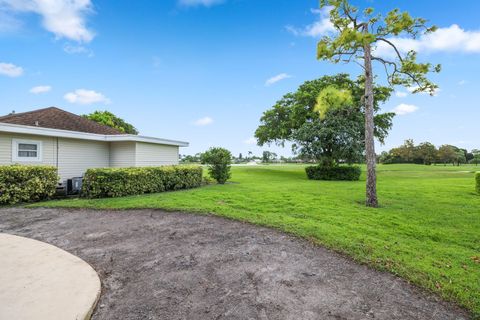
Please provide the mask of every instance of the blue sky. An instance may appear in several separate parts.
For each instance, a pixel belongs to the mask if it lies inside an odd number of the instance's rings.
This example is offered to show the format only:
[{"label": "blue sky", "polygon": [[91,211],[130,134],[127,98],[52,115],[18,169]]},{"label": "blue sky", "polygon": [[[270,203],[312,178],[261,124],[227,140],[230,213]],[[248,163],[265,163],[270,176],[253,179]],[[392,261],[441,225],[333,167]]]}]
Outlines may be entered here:
[{"label": "blue sky", "polygon": [[[266,0],[223,0],[106,1],[85,0],[0,0],[0,113],[20,112],[54,105],[80,115],[97,110],[109,110],[135,125],[145,135],[189,141],[192,145],[180,152],[191,154],[204,150],[211,146],[223,146],[235,153],[252,151],[257,154],[266,149],[290,156],[290,149],[257,147],[252,138],[262,113],[286,93],[294,90],[303,82],[325,75],[346,72],[356,75],[361,71],[357,66],[334,65],[315,60],[316,42],[322,33],[328,32],[328,22],[318,9],[318,1]],[[430,141],[437,145],[448,143],[469,149],[479,148],[480,36],[479,1],[464,1],[459,5],[452,5],[450,1],[419,0],[371,1],[355,1],[360,7],[373,6],[381,12],[398,7],[425,18],[441,28],[434,37],[401,45],[419,50],[419,59],[443,64],[443,72],[432,78],[441,86],[437,96],[411,95],[406,88],[399,88],[383,109],[399,111],[385,146],[378,146],[377,151],[388,149],[411,137],[417,142]]]}]

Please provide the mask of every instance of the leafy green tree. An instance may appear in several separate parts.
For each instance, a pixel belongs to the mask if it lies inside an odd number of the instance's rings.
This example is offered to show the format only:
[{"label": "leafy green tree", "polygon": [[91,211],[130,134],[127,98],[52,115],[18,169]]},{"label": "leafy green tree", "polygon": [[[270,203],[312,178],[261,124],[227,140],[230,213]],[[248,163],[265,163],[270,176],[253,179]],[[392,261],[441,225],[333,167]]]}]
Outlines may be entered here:
[{"label": "leafy green tree", "polygon": [[383,153],[379,158],[380,161],[385,164],[400,163],[412,163],[413,161],[418,155],[416,155],[416,148],[412,139],[406,139],[404,144],[398,147],[393,148],[387,152]]},{"label": "leafy green tree", "polygon": [[[425,19],[411,17],[408,12],[401,12],[397,9],[391,11],[385,16],[374,14],[374,8],[367,8],[361,13],[358,8],[351,5],[348,0],[320,0],[321,8],[330,8],[330,20],[337,32],[330,36],[325,36],[318,42],[317,51],[317,58],[335,63],[343,62],[347,63],[356,62],[360,64],[364,71],[365,139],[365,146],[367,167],[366,206],[377,207],[378,203],[376,188],[376,157],[374,145],[374,109],[376,97],[374,90],[374,83],[373,62],[377,62],[385,67],[387,79],[391,86],[400,85],[415,88],[414,92],[425,92],[434,93],[437,85],[428,80],[426,75],[430,72],[440,72],[440,65],[433,66],[428,63],[417,63],[417,54],[413,50],[403,54],[389,38],[393,36],[414,37],[435,31],[437,27],[427,27]],[[384,45],[393,50],[396,58],[390,59],[376,55],[375,49],[379,45]]]},{"label": "leafy green tree", "polygon": [[361,112],[356,111],[350,106],[346,105],[341,107],[337,106],[326,111],[322,119],[316,119],[310,122],[307,122],[294,133],[295,142],[294,146],[301,157],[320,161],[322,166],[332,167],[336,165],[340,162],[345,162],[349,164],[362,161],[364,145],[363,140],[363,124]]},{"label": "leafy green tree", "polygon": [[456,147],[449,145],[441,145],[438,151],[438,159],[444,163],[445,166],[448,162],[453,164],[457,158],[457,152]]},{"label": "leafy green tree", "polygon": [[403,161],[402,162],[410,163],[413,162],[415,155],[416,150],[413,139],[407,139],[402,146],[399,147],[394,150],[395,154],[400,157]]},{"label": "leafy green tree", "polygon": [[477,167],[480,162],[480,150],[476,149],[474,149],[470,152],[472,153],[473,157],[470,161],[470,163],[475,164]]},{"label": "leafy green tree", "polygon": [[273,152],[267,151],[263,151],[262,156],[262,160],[264,163],[268,163],[276,159],[277,158],[277,154]]},{"label": "leafy green tree", "polygon": [[212,147],[201,155],[201,162],[208,165],[208,169],[210,176],[214,179],[220,184],[224,184],[231,176],[231,166],[232,156],[231,152],[226,149],[218,147]]},{"label": "leafy green tree", "polygon": [[462,164],[466,163],[465,149],[457,149],[455,152],[455,160],[454,160],[458,167],[459,165]]},{"label": "leafy green tree", "polygon": [[[364,91],[362,79],[351,80],[348,74],[340,74],[332,76],[327,76],[311,81],[307,81],[298,88],[296,92],[286,94],[270,109],[264,112],[260,124],[255,133],[259,145],[275,143],[284,147],[285,142],[293,142],[292,148],[295,153],[299,153],[303,159],[313,159],[332,164],[343,160],[351,163],[363,155],[364,128],[363,113],[363,98]],[[375,136],[383,143],[392,125],[393,113],[377,113],[374,118],[375,126]],[[391,89],[386,87],[373,87],[377,97],[374,107],[376,113],[380,110],[379,104],[386,101],[390,97]],[[338,99],[338,90],[350,98],[345,99]],[[332,94],[332,99],[327,98]]]},{"label": "leafy green tree", "polygon": [[464,149],[465,151],[466,161],[468,162],[474,159],[474,156],[472,152],[468,152],[468,151]]},{"label": "leafy green tree", "polygon": [[378,156],[377,160],[378,162],[383,164],[387,164],[391,163],[390,157],[390,153],[386,151],[382,151],[380,155]]},{"label": "leafy green tree", "polygon": [[353,105],[353,99],[350,91],[345,89],[339,89],[333,86],[328,86],[320,92],[317,98],[317,102],[314,111],[318,112],[321,119],[325,119],[328,111],[343,108],[347,108]]},{"label": "leafy green tree", "polygon": [[438,150],[436,148],[432,143],[427,142],[423,142],[418,145],[415,149],[416,157],[420,159],[425,165],[429,165],[435,162],[436,160]]},{"label": "leafy green tree", "polygon": [[116,116],[112,113],[108,111],[96,111],[87,115],[83,115],[83,117],[96,122],[113,128],[118,130],[123,133],[137,135],[138,133],[137,129],[132,125],[128,123],[124,120]]}]

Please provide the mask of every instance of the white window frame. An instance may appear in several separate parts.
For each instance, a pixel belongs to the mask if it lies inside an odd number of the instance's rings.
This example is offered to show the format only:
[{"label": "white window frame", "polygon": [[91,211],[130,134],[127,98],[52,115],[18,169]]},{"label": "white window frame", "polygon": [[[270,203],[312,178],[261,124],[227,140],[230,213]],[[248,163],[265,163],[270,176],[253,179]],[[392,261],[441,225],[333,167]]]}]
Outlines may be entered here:
[{"label": "white window frame", "polygon": [[[12,140],[12,161],[15,162],[41,162],[43,158],[43,150],[42,141],[35,140],[13,139]],[[18,148],[19,144],[36,144],[37,146],[37,157],[19,157],[18,154]]]}]

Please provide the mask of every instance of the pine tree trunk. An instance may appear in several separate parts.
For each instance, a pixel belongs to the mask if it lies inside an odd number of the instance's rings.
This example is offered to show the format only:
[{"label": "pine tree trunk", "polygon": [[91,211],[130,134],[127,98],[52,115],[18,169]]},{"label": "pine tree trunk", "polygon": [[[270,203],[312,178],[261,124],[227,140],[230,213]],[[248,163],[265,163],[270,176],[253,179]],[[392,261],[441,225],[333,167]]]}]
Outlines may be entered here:
[{"label": "pine tree trunk", "polygon": [[378,207],[378,203],[376,187],[376,158],[374,136],[374,105],[373,82],[373,75],[371,53],[371,47],[368,42],[364,47],[365,86],[365,139],[366,159],[367,169],[366,192],[366,205],[370,207]]}]

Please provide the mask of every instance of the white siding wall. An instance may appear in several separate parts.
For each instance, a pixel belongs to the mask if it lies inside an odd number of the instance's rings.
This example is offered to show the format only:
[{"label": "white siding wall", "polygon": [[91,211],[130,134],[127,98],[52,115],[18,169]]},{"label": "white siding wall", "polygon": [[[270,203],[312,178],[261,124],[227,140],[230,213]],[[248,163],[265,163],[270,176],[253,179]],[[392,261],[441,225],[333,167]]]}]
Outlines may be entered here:
[{"label": "white siding wall", "polygon": [[110,145],[110,167],[131,167],[135,166],[136,154],[136,142],[111,142]]},{"label": "white siding wall", "polygon": [[178,146],[162,145],[138,142],[136,144],[136,166],[139,167],[148,166],[152,166],[169,165],[178,164],[179,148]]},{"label": "white siding wall", "polygon": [[92,168],[96,168],[109,167],[109,143],[107,142],[89,141],[85,140],[69,139],[59,138],[59,174],[62,180],[69,178],[82,176],[87,169]]},{"label": "white siding wall", "polygon": [[[52,137],[37,136],[33,135],[17,134],[6,133],[0,132],[0,165],[9,165],[15,163],[25,164],[32,165],[56,165],[56,138]],[[33,162],[24,162],[12,161],[12,139],[42,141],[42,158],[40,162],[37,161]]]},{"label": "white siding wall", "polygon": [[60,138],[20,134],[0,133],[0,165],[6,165],[13,164],[12,159],[12,139],[20,139],[42,141],[42,162],[20,162],[23,164],[39,164],[57,166],[57,140],[58,142],[58,164],[60,181],[70,178],[82,176],[88,168],[116,167],[173,165],[178,164],[179,146],[162,145],[139,142],[113,142],[113,143],[94,141]]}]

